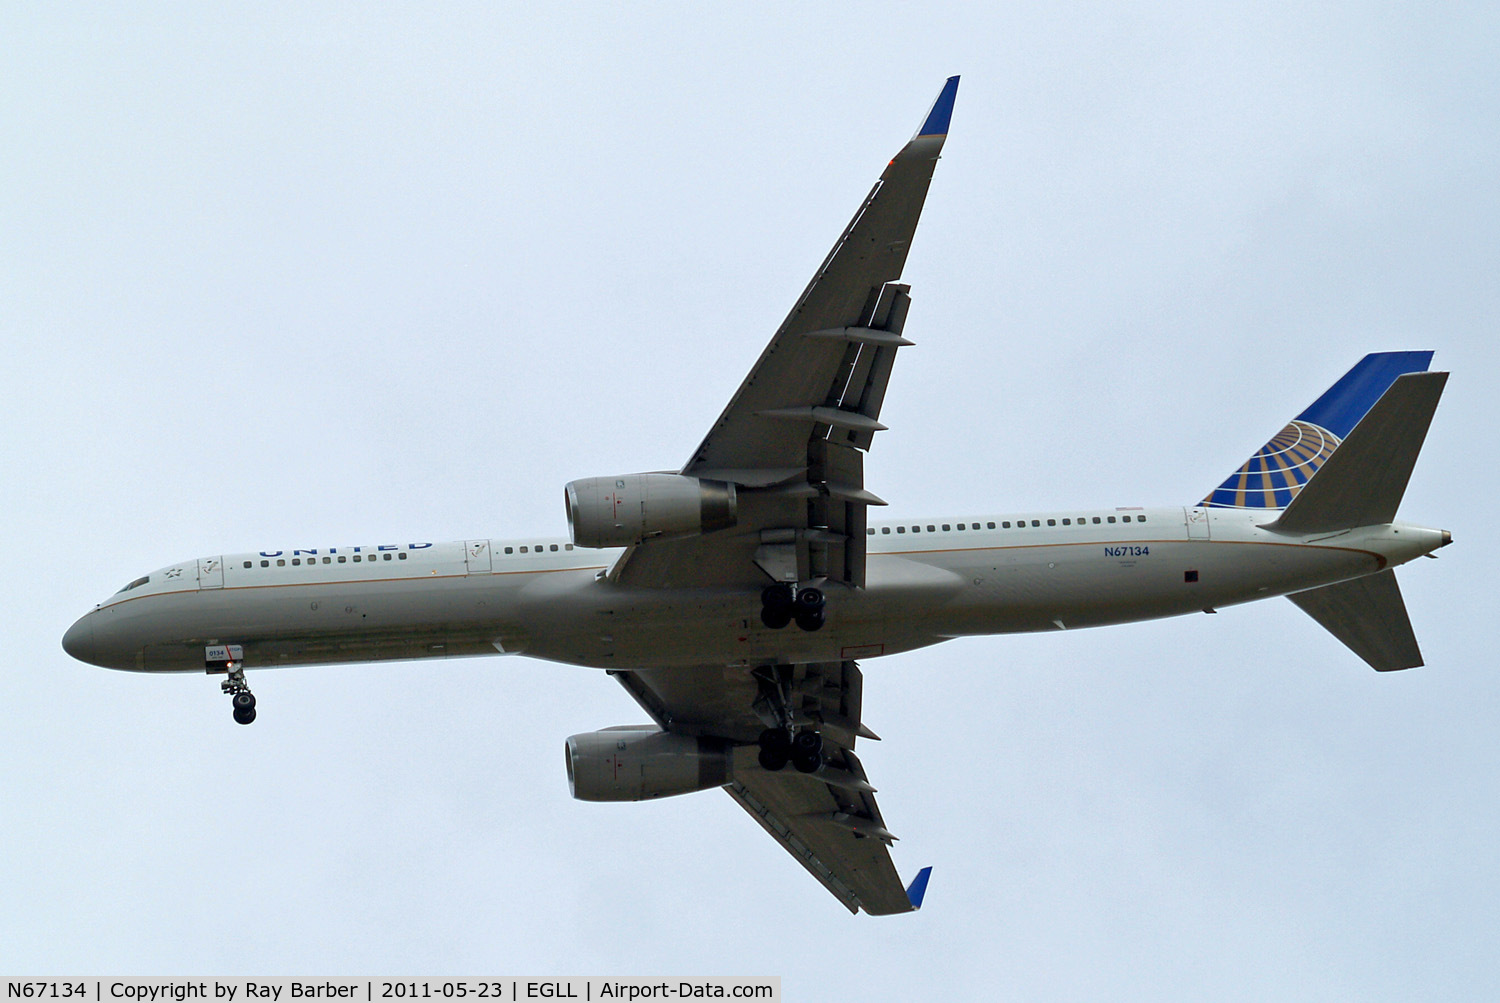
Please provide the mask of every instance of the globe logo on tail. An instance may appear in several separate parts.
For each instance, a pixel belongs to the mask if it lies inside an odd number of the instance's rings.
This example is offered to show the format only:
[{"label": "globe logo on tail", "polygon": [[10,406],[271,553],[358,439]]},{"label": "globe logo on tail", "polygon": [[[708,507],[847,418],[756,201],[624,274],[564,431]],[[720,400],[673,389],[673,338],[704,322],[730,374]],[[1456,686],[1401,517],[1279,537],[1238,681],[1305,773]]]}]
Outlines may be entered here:
[{"label": "globe logo on tail", "polygon": [[1341,440],[1327,429],[1297,418],[1291,422],[1200,503],[1206,507],[1257,509],[1284,509],[1333,452]]}]

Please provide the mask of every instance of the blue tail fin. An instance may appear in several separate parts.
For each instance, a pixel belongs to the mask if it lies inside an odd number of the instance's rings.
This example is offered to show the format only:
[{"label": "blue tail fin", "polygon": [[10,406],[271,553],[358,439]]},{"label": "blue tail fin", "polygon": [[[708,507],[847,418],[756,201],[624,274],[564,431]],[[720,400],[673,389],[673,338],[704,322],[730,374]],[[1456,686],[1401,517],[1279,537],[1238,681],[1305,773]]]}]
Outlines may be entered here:
[{"label": "blue tail fin", "polygon": [[1433,352],[1370,353],[1201,502],[1206,507],[1272,510],[1285,508],[1360,420],[1402,374],[1427,371]]}]

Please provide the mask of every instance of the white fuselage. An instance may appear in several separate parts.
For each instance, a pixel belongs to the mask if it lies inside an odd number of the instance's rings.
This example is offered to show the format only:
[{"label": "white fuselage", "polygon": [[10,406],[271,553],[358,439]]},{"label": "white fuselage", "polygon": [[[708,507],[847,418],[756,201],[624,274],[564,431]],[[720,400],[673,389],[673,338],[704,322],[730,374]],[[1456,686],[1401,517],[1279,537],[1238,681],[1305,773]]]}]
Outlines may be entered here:
[{"label": "white fuselage", "polygon": [[247,667],[508,653],[601,668],[788,663],[874,657],[933,644],[957,636],[1081,628],[1184,614],[1312,588],[1377,572],[1435,550],[1444,543],[1444,532],[1398,523],[1321,534],[1289,535],[1262,528],[1276,513],[1174,507],[877,522],[868,536],[867,587],[861,591],[828,584],[827,625],[817,632],[766,629],[759,620],[759,589],[675,590],[620,587],[606,576],[622,551],[583,549],[556,538],[285,550],[199,559],[154,572],[96,607],[69,630],[63,645],[75,656],[106,667],[148,671],[202,670],[205,645],[239,644]]}]

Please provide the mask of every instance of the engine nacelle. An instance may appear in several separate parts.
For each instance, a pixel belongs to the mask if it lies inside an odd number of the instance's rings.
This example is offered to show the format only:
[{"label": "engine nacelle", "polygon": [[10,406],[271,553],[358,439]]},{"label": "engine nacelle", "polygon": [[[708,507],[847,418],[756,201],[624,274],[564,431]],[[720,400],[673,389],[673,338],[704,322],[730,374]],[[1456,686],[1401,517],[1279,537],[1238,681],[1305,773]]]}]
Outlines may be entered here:
[{"label": "engine nacelle", "polygon": [[618,727],[569,737],[566,742],[567,774],[572,797],[587,801],[637,801],[682,794],[724,785],[731,780],[732,748],[727,741],[666,733],[650,725]]},{"label": "engine nacelle", "polygon": [[578,547],[603,548],[629,546],[652,537],[692,536],[730,527],[736,523],[737,499],[735,484],[719,481],[705,480],[672,473],[645,473],[611,477],[590,478],[572,481],[564,487],[571,539]]}]

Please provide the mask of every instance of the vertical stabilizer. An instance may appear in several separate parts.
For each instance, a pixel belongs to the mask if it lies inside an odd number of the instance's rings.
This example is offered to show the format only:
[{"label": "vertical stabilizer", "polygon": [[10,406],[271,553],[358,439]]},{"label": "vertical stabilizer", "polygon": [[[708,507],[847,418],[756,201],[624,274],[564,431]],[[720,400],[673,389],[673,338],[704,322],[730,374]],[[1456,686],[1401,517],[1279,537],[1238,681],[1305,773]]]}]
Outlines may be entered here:
[{"label": "vertical stabilizer", "polygon": [[1292,533],[1316,533],[1393,522],[1449,374],[1442,372],[1424,372],[1400,376],[1342,443],[1304,490],[1299,493],[1269,528]]},{"label": "vertical stabilizer", "polygon": [[1432,351],[1373,353],[1364,358],[1200,503],[1208,507],[1272,510],[1286,508],[1388,389],[1404,374],[1425,371],[1431,362]]}]

